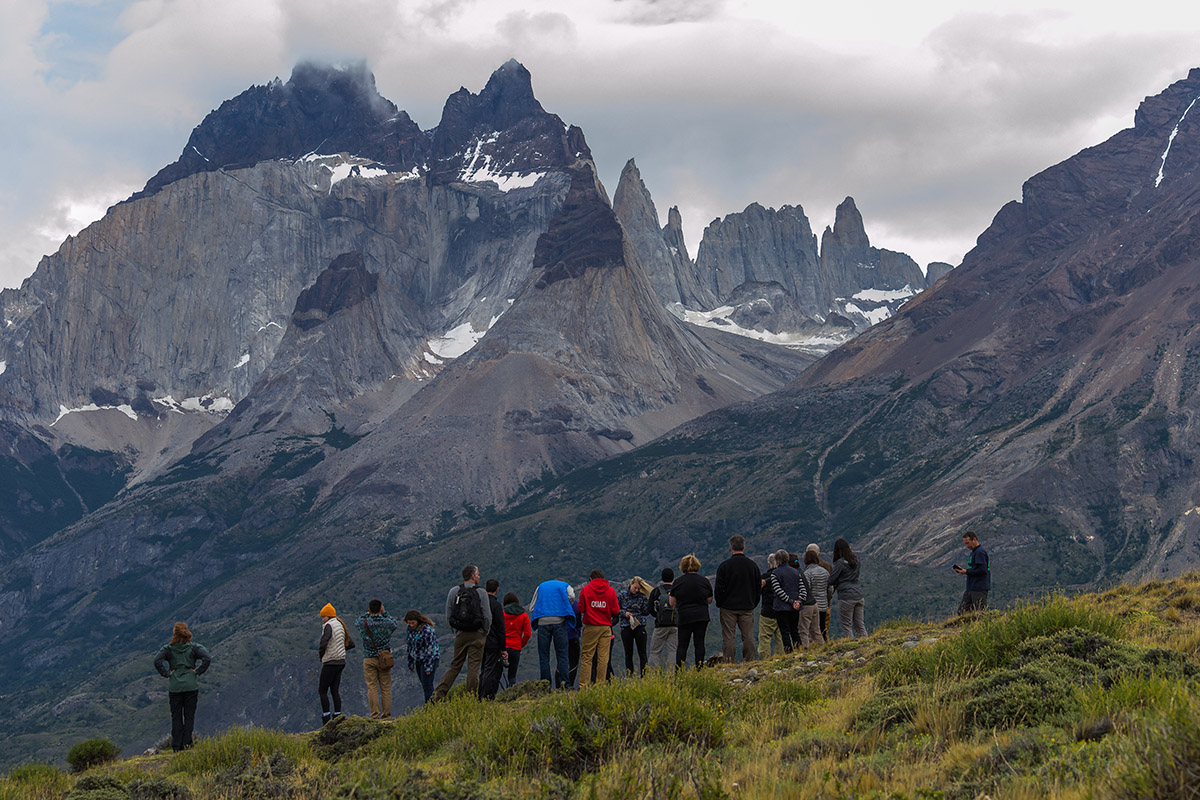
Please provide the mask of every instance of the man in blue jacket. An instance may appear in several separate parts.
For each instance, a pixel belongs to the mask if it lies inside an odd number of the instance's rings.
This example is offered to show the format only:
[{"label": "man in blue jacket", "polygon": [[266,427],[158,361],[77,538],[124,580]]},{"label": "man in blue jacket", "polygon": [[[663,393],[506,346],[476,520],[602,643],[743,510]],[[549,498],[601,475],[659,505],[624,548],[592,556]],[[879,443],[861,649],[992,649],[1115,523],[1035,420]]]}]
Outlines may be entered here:
[{"label": "man in blue jacket", "polygon": [[572,587],[563,580],[547,580],[537,586],[530,601],[529,612],[532,628],[537,631],[540,676],[542,680],[551,681],[550,648],[554,647],[557,665],[558,688],[570,688],[569,682],[564,686],[563,681],[569,674],[568,641],[568,626],[576,624],[575,594]]},{"label": "man in blue jacket", "polygon": [[966,586],[958,612],[960,614],[987,609],[987,595],[991,588],[989,556],[973,531],[968,531],[963,534],[963,543],[971,552],[966,568],[955,565],[953,570],[966,576]]}]

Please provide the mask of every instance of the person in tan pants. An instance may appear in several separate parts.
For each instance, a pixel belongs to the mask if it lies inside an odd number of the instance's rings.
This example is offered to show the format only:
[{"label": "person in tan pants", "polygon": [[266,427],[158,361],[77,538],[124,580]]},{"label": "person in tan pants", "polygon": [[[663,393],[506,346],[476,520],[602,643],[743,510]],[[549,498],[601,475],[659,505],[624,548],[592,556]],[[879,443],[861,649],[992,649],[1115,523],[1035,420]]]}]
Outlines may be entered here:
[{"label": "person in tan pants", "polygon": [[619,613],[619,601],[615,591],[605,578],[602,570],[595,569],[589,574],[590,581],[580,592],[579,609],[583,625],[581,637],[581,651],[579,671],[579,688],[583,689],[590,685],[594,668],[597,681],[606,681],[611,650],[612,627],[614,616]]}]

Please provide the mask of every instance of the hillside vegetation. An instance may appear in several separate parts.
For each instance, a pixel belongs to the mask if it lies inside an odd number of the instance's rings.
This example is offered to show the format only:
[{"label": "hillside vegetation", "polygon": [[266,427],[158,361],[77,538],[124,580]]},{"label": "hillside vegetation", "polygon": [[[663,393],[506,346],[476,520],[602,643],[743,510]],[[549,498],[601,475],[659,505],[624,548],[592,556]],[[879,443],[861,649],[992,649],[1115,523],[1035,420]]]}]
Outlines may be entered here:
[{"label": "hillside vegetation", "polygon": [[583,691],[551,694],[542,682],[520,684],[487,703],[454,692],[449,700],[386,723],[355,717],[300,736],[261,729],[232,729],[183,753],[142,756],[71,774],[41,763],[19,766],[0,781],[0,799],[105,800],[276,798],[371,798],[463,800],[474,798],[823,798],[1157,798],[1198,796],[1200,782],[1200,572],[1071,598],[1058,595],[940,624],[890,623],[865,639],[734,666],[622,680]]}]

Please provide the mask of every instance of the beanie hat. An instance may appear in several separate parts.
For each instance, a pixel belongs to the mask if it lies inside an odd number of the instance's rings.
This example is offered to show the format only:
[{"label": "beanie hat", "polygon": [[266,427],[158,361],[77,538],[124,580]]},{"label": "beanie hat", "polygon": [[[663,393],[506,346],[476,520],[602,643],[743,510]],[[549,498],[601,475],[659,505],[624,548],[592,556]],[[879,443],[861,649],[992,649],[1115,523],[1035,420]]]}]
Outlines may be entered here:
[{"label": "beanie hat", "polygon": [[331,604],[327,603],[320,611],[320,615],[324,617],[337,617],[336,612],[334,608]]}]

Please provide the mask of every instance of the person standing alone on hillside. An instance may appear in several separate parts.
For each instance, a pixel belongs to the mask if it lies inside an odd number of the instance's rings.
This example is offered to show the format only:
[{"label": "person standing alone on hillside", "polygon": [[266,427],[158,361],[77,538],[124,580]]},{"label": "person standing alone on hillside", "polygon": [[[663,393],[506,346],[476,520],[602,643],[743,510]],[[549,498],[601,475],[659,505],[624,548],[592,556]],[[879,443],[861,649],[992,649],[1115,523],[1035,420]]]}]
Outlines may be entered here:
[{"label": "person standing alone on hillside", "polygon": [[452,661],[435,690],[432,698],[435,702],[444,699],[457,678],[465,662],[467,668],[466,689],[469,693],[477,693],[484,648],[491,621],[491,609],[490,600],[484,589],[478,586],[480,576],[477,566],[467,564],[462,571],[463,582],[451,589],[447,597],[445,612],[450,627],[455,631],[454,650]]},{"label": "person standing alone on hillside", "polygon": [[966,569],[955,564],[954,571],[966,576],[966,587],[958,610],[958,614],[987,610],[987,597],[990,590],[990,561],[987,552],[981,545],[975,533],[969,530],[962,535],[964,545],[971,551]]},{"label": "person standing alone on hillside", "polygon": [[391,672],[394,665],[394,658],[390,648],[391,635],[398,627],[398,623],[387,614],[380,599],[372,599],[368,605],[368,612],[358,617],[355,623],[364,644],[363,653],[364,657],[363,668],[371,719],[387,719],[391,717]]},{"label": "person standing alone on hillside", "polygon": [[191,747],[193,743],[194,716],[198,697],[198,677],[206,671],[211,663],[211,657],[204,647],[192,642],[192,634],[185,622],[177,622],[173,627],[173,634],[169,643],[161,648],[154,660],[154,666],[161,675],[169,680],[168,688],[172,722],[172,751],[178,751]]},{"label": "person standing alone on hillside", "polygon": [[723,660],[728,663],[735,662],[735,635],[740,630],[742,645],[742,662],[754,661],[758,655],[754,632],[754,610],[760,601],[762,580],[760,569],[755,562],[744,554],[745,540],[741,535],[733,535],[729,540],[732,555],[718,566],[715,585],[715,603],[720,610]]}]

